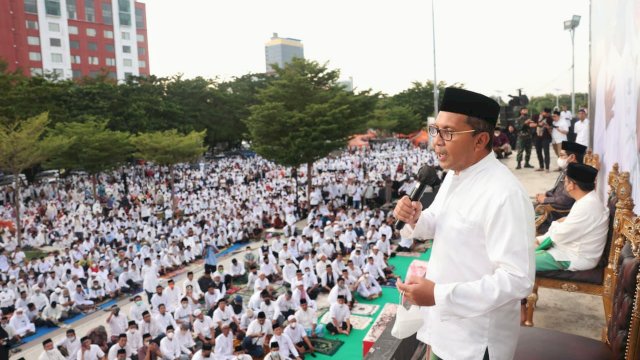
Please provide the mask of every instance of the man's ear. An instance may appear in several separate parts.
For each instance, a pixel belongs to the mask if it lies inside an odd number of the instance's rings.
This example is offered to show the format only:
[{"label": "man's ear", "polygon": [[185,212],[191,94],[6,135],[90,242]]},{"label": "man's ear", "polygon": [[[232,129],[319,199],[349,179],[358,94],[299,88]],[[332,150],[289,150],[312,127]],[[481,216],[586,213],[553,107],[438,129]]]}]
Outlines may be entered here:
[{"label": "man's ear", "polygon": [[480,132],[476,138],[476,149],[484,149],[488,143],[490,140],[491,142],[491,137],[490,133],[486,132]]}]

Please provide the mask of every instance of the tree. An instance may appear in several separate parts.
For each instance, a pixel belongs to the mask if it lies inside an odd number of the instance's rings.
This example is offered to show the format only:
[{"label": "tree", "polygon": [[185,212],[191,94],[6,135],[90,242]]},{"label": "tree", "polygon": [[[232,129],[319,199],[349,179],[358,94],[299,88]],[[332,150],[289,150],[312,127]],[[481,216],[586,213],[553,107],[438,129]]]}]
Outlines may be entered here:
[{"label": "tree", "polygon": [[[548,93],[542,96],[536,96],[531,98],[527,107],[529,108],[529,114],[538,114],[545,108],[555,108],[557,103],[561,106],[566,106],[571,111],[571,94],[561,94],[556,98],[555,94]],[[575,93],[576,111],[583,107],[587,108],[588,100],[588,93]],[[577,113],[572,115],[577,116]]]},{"label": "tree", "polygon": [[[391,104],[395,105],[404,106],[412,110],[414,114],[416,114],[422,122],[426,122],[428,118],[434,116],[435,107],[434,106],[434,85],[433,81],[429,80],[423,83],[417,81],[413,82],[411,87],[395,95],[391,99]],[[439,102],[442,101],[445,88],[450,86],[453,87],[464,88],[463,84],[457,83],[448,86],[446,82],[440,81],[438,84],[438,90]]]},{"label": "tree", "polygon": [[396,105],[392,105],[390,101],[380,101],[378,106],[375,110],[372,119],[368,122],[368,127],[374,129],[379,130],[385,133],[393,132],[398,133],[408,134],[418,130],[423,126],[423,121],[411,109],[406,106]]},{"label": "tree", "polygon": [[170,175],[171,198],[172,208],[175,212],[176,206],[175,193],[175,189],[174,185],[175,181],[173,168],[175,164],[192,161],[198,158],[207,150],[203,144],[206,134],[206,129],[200,132],[192,131],[187,134],[180,134],[176,129],[160,132],[142,133],[131,138],[132,142],[137,150],[136,156],[143,159],[154,162],[160,165],[168,166]]},{"label": "tree", "polygon": [[308,176],[307,197],[309,198],[311,191],[313,163],[333,151],[344,147],[350,136],[364,130],[377,101],[377,95],[372,96],[369,92],[355,93],[346,91],[338,84],[339,70],[328,70],[326,65],[321,65],[316,62],[302,59],[295,59],[284,68],[275,67],[275,76],[270,82],[258,95],[259,104],[250,108],[251,113],[246,121],[252,143],[252,148],[263,157],[285,166],[297,167],[306,163]]},{"label": "tree", "polygon": [[52,134],[71,140],[70,146],[59,152],[46,163],[46,167],[73,170],[83,170],[91,175],[94,199],[98,199],[96,194],[97,176],[100,172],[115,168],[130,157],[134,149],[130,142],[130,134],[126,132],[114,131],[107,128],[107,121],[98,119],[90,116],[85,122],[59,123],[51,130]]},{"label": "tree", "polygon": [[14,177],[14,192],[15,190],[14,202],[17,238],[18,244],[21,242],[22,230],[20,215],[21,200],[20,197],[21,187],[20,175],[23,171],[46,160],[49,156],[66,148],[69,144],[67,139],[56,136],[44,136],[49,121],[47,112],[24,120],[15,121],[10,123],[8,121],[0,122],[0,168],[9,171]]}]

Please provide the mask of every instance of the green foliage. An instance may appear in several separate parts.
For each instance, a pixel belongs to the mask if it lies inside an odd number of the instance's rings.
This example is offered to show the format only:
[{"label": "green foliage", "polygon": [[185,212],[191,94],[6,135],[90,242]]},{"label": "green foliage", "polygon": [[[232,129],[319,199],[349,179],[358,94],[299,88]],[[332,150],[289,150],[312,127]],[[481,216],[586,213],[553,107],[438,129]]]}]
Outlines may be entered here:
[{"label": "green foliage", "polygon": [[259,104],[250,108],[251,113],[246,122],[252,142],[252,148],[260,155],[277,163],[288,166],[297,166],[304,163],[310,164],[335,150],[345,146],[350,136],[365,130],[378,97],[367,92],[355,93],[344,91],[338,83],[339,74],[338,70],[328,70],[326,66],[313,61],[295,59],[284,68],[275,68],[275,77],[258,94]]},{"label": "green foliage", "polygon": [[202,144],[206,135],[206,130],[199,132],[193,131],[187,134],[180,134],[177,130],[159,131],[160,132],[143,133],[132,137],[131,141],[137,150],[135,155],[140,158],[163,165],[172,165],[183,162],[187,162],[195,160],[205,152],[207,148]]},{"label": "green foliage", "polygon": [[418,130],[423,126],[423,122],[408,106],[394,105],[390,105],[390,101],[381,101],[373,114],[372,118],[368,123],[369,128],[380,130],[384,133],[389,133],[393,132],[398,133],[408,134]]},{"label": "green foliage", "polygon": [[[545,107],[554,109],[556,106],[556,95],[548,93],[543,96],[531,97],[528,106],[530,114],[535,114],[540,113]],[[576,112],[581,108],[587,108],[588,100],[588,93],[576,93],[575,96]],[[571,111],[571,94],[563,94],[558,96],[558,102],[560,107],[564,105]]]},{"label": "green foliage", "polygon": [[[434,104],[434,85],[433,81],[429,80],[424,83],[418,82],[413,82],[411,87],[391,97],[390,102],[392,105],[403,106],[411,109],[414,114],[417,115],[422,122],[426,122],[429,117],[433,117],[435,109]],[[463,88],[465,86],[460,83],[456,83],[449,85],[445,82],[441,81],[438,84],[438,90],[439,102],[441,102],[444,94],[444,89],[449,86],[453,87]]]},{"label": "green foliage", "polygon": [[[70,145],[68,139],[59,136],[51,135],[45,136],[49,120],[47,112],[22,120],[10,121],[6,119],[0,123],[0,169],[11,172],[15,177],[14,187],[15,193],[20,194],[20,187],[19,174],[26,169],[31,167],[44,161],[54,154],[62,151]],[[22,234],[20,216],[21,212],[20,208],[21,204],[20,196],[15,196],[14,201],[18,242],[20,242]]]},{"label": "green foliage", "polygon": [[54,135],[71,140],[70,146],[56,154],[45,165],[49,168],[55,168],[73,170],[83,170],[94,175],[106,170],[112,169],[126,161],[132,155],[133,147],[130,142],[128,133],[108,129],[106,121],[89,116],[84,122],[59,123],[50,131]]}]

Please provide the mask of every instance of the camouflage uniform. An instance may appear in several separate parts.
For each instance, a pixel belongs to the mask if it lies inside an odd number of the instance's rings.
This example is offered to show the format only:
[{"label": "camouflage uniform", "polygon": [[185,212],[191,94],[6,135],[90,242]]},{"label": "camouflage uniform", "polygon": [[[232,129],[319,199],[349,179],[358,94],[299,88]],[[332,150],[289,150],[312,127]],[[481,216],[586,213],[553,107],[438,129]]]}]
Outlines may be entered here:
[{"label": "camouflage uniform", "polygon": [[528,125],[525,125],[526,120],[528,120],[529,116],[522,115],[516,119],[514,126],[518,134],[516,145],[517,154],[516,159],[519,168],[522,162],[523,152],[525,153],[525,166],[530,166],[529,163],[531,155],[532,146],[532,142],[531,131]]}]

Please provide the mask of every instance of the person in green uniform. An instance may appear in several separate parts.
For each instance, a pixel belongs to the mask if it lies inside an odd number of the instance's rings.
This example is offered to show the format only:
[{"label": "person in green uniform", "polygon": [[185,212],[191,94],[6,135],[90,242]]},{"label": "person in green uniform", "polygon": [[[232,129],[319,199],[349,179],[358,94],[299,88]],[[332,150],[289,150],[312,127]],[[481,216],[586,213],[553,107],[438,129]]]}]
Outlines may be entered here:
[{"label": "person in green uniform", "polygon": [[534,168],[530,165],[530,161],[532,146],[532,131],[531,129],[536,127],[536,123],[529,117],[527,107],[520,108],[520,116],[515,121],[514,125],[518,135],[516,145],[517,155],[516,157],[517,165],[516,169],[521,169],[522,158],[524,153],[525,162],[524,167],[527,168]]}]

